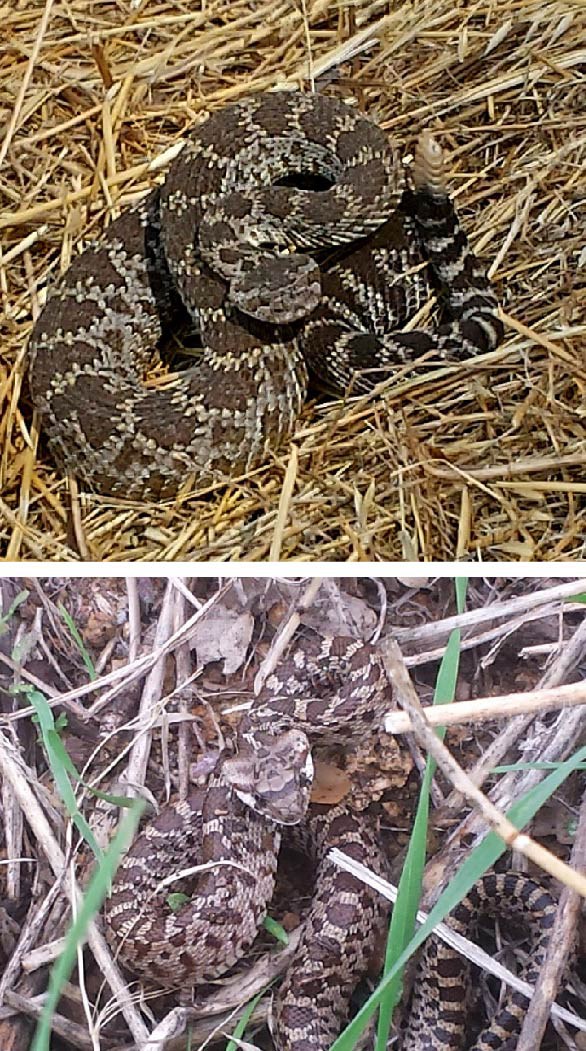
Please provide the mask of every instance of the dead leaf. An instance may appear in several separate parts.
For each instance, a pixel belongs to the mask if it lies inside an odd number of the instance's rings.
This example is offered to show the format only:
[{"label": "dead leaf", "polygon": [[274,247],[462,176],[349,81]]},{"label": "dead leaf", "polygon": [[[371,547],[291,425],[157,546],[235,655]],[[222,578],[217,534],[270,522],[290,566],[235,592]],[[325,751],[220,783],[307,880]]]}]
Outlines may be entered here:
[{"label": "dead leaf", "polygon": [[377,616],[364,600],[340,590],[336,582],[327,579],[322,586],[310,608],[301,614],[301,622],[323,636],[349,636],[359,639],[367,639],[372,636],[377,623]]},{"label": "dead leaf", "polygon": [[311,802],[332,805],[339,803],[347,795],[351,788],[351,781],[344,772],[333,764],[316,758],[314,777],[311,795]]},{"label": "dead leaf", "polygon": [[215,607],[200,623],[191,641],[191,647],[196,649],[198,663],[203,666],[222,659],[224,675],[234,674],[245,661],[254,626],[254,618],[248,611],[238,612],[222,607]]}]

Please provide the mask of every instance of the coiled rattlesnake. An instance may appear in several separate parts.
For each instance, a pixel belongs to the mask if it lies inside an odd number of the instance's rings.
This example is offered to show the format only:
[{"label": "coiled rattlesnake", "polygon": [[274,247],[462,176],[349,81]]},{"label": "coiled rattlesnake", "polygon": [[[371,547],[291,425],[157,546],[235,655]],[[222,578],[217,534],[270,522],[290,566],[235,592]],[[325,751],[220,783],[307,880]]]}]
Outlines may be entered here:
[{"label": "coiled rattlesnake", "polygon": [[[56,461],[91,488],[126,496],[170,496],[191,477],[200,485],[255,467],[291,431],[306,394],[309,368],[323,384],[341,392],[367,390],[402,364],[430,350],[444,357],[465,358],[494,348],[502,336],[496,301],[459,225],[442,180],[440,160],[427,139],[420,145],[413,192],[402,193],[400,166],[394,149],[377,126],[334,98],[276,91],[234,104],[214,114],[194,130],[161,186],[111,224],[102,239],[77,256],[50,296],[30,340],[30,387]],[[186,307],[203,346],[197,364],[162,382],[144,379],[157,359],[159,345]],[[431,333],[401,331],[428,298],[433,283],[440,285],[451,318]],[[331,258],[334,246],[345,247]]]},{"label": "coiled rattlesnake", "polygon": [[[273,891],[282,823],[297,821],[307,803],[310,783],[308,741],[361,740],[377,729],[391,702],[391,693],[377,649],[360,641],[340,637],[304,640],[266,681],[263,691],[239,727],[237,754],[224,755],[206,791],[197,791],[186,801],[168,807],[143,831],[122,863],[105,910],[109,941],[128,968],[154,984],[185,989],[226,972],[252,942],[266,912]],[[330,809],[313,805],[305,827],[317,862],[315,891],[301,942],[277,995],[275,1010],[275,1041],[280,1051],[328,1051],[347,1014],[350,995],[365,973],[386,921],[388,904],[371,889],[334,865],[328,853],[336,845],[383,876],[388,871],[373,821],[340,805]],[[431,938],[426,945],[402,1051],[456,1051],[461,1048],[467,1010],[466,966],[453,950]],[[452,923],[468,935],[482,911],[520,917],[530,924],[533,937],[531,961],[525,976],[534,981],[544,952],[555,908],[550,895],[526,877],[511,874],[487,876],[458,908]],[[474,1047],[479,1051],[496,1048],[515,1031],[527,1002],[514,993]],[[190,900],[176,913],[166,901],[170,890],[185,892]],[[169,876],[195,864],[205,868],[170,885]]]}]

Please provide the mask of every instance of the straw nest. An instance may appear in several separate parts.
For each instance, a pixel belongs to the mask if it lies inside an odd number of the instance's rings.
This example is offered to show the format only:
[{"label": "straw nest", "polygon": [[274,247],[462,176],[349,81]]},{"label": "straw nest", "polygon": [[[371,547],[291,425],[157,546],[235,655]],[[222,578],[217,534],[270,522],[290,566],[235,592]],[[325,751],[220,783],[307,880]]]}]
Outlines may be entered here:
[{"label": "straw nest", "polygon": [[[583,205],[586,146],[586,11],[582,0],[492,0],[490,5],[453,0],[405,3],[250,0],[210,0],[202,11],[181,2],[122,3],[40,0],[14,5],[0,2],[5,44],[0,80],[4,133],[0,149],[2,210],[1,483],[0,512],[3,554],[13,560],[227,560],[578,559],[586,554],[586,403],[585,218]],[[209,111],[257,90],[311,86],[354,102],[379,120],[409,159],[418,132],[430,127],[445,149],[451,188],[475,249],[485,259],[500,296],[508,336],[502,348],[469,364],[400,373],[376,397],[308,403],[293,440],[250,476],[162,504],[133,503],[78,493],[54,468],[33,418],[25,379],[27,338],[50,282],[85,241],[159,179],[187,128]]]}]

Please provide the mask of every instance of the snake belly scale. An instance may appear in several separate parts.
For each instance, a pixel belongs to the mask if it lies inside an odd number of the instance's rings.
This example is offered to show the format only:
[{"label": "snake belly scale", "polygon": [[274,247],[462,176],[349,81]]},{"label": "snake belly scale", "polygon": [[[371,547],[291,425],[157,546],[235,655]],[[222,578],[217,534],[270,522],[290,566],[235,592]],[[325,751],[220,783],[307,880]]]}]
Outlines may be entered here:
[{"label": "snake belly scale", "polygon": [[[388,865],[375,821],[366,813],[354,813],[343,802],[329,809],[313,803],[299,826],[299,798],[309,799],[308,757],[311,745],[333,741],[360,742],[377,729],[393,698],[378,651],[368,644],[344,637],[308,638],[295,647],[271,677],[238,728],[237,748],[222,754],[206,789],[196,789],[188,799],[168,806],[144,828],[122,863],[105,907],[106,935],[122,964],[145,981],[164,987],[189,988],[225,973],[249,948],[268,909],[273,891],[281,838],[301,836],[315,863],[315,889],[298,948],[276,995],[273,1036],[278,1051],[327,1051],[347,1017],[351,993],[366,973],[387,924],[388,903],[373,890],[331,862],[330,850],[335,845],[386,878]],[[466,964],[451,948],[431,937],[424,947],[406,1028],[401,1035],[401,1051],[461,1051],[464,1045],[470,990]],[[483,913],[522,920],[532,934],[532,952],[524,977],[533,982],[545,952],[556,905],[546,890],[525,876],[509,873],[487,875],[458,907],[450,922],[469,937]],[[514,992],[472,1047],[473,1051],[496,1050],[517,1033],[527,1002]],[[189,900],[176,912],[166,901],[170,890],[183,891]],[[203,863],[204,869],[170,884],[173,874]]]},{"label": "snake belly scale", "polygon": [[[441,178],[423,163],[413,191],[404,191],[396,150],[378,126],[335,98],[274,91],[225,107],[196,127],[159,188],[113,222],[102,237],[76,258],[51,292],[30,338],[30,388],[53,454],[62,469],[77,475],[87,488],[130,497],[174,495],[189,478],[206,485],[257,466],[291,432],[306,396],[309,372],[337,392],[366,390],[430,349],[441,357],[464,358],[495,348],[502,334],[496,300],[459,224]],[[147,377],[159,360],[160,346],[186,310],[202,344],[198,363],[161,381]],[[448,319],[430,332],[402,331],[437,284],[445,297]]]}]

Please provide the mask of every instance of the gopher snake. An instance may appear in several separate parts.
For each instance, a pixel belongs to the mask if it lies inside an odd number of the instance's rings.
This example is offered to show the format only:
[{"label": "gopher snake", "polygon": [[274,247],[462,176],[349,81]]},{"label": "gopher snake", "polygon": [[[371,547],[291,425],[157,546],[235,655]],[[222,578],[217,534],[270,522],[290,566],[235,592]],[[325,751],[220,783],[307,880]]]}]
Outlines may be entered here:
[{"label": "gopher snake", "polygon": [[[195,791],[188,800],[168,806],[147,826],[123,861],[105,910],[108,938],[124,965],[147,980],[165,986],[189,987],[221,975],[237,961],[252,942],[265,914],[273,891],[282,822],[296,821],[306,805],[310,788],[309,737],[313,743],[333,740],[358,741],[377,728],[392,699],[378,650],[361,641],[340,637],[304,640],[266,681],[263,691],[239,727],[237,753],[223,756],[206,790]],[[299,947],[276,997],[274,1038],[280,1051],[328,1051],[347,1014],[350,995],[367,969],[387,917],[387,904],[373,890],[333,864],[328,853],[336,845],[381,875],[389,874],[373,821],[341,804],[329,810],[313,804],[305,827],[317,864],[315,893]],[[467,1009],[466,966],[455,952],[433,938],[426,944],[402,1051],[456,1051],[461,1047]],[[485,877],[456,911],[452,923],[467,935],[482,911],[522,917],[533,931],[532,957],[525,976],[533,981],[544,953],[555,906],[549,894],[528,878],[510,873]],[[527,1002],[517,994],[512,994],[497,1018],[473,1046],[478,1051],[497,1048],[516,1029]],[[161,880],[195,862],[210,866],[198,873],[160,889]],[[176,913],[167,904],[168,889],[185,892],[190,900]]]},{"label": "gopher snake", "polygon": [[[77,475],[88,487],[123,496],[172,496],[189,478],[202,485],[253,468],[291,431],[307,392],[308,369],[325,385],[341,392],[367,390],[405,363],[433,350],[437,356],[463,359],[496,347],[502,332],[495,299],[483,271],[469,249],[444,186],[439,155],[428,140],[422,140],[414,170],[415,191],[402,193],[401,170],[395,149],[377,126],[334,98],[276,91],[237,103],[212,115],[194,130],[161,186],[111,224],[102,238],[77,256],[50,296],[31,336],[29,377],[33,403],[41,413],[53,455],[63,469]],[[187,308],[202,346],[197,364],[166,379],[144,378],[158,360],[159,348]],[[431,332],[402,331],[429,297],[434,282],[441,287],[450,319]]]}]

